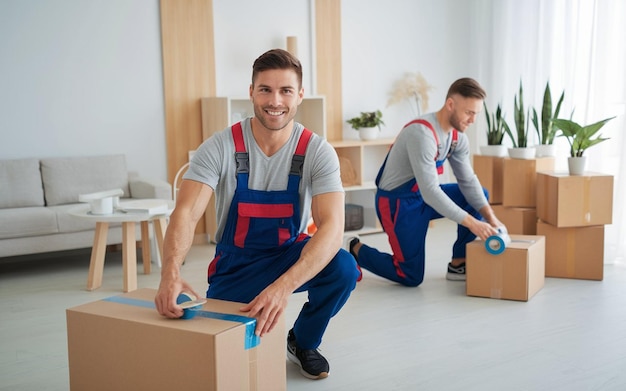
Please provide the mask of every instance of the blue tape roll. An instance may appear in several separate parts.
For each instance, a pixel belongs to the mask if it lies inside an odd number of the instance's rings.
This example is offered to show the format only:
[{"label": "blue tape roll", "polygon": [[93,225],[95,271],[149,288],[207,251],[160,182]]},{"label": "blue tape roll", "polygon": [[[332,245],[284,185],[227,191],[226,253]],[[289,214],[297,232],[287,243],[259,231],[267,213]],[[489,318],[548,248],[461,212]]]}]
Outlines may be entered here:
[{"label": "blue tape roll", "polygon": [[505,241],[501,235],[493,235],[488,237],[485,243],[485,247],[488,253],[494,255],[498,255],[505,251],[506,245]]},{"label": "blue tape roll", "polygon": [[[201,307],[201,305],[187,308],[183,309],[183,314],[180,319],[190,319],[196,316],[197,312]],[[181,292],[177,298],[177,304],[181,304],[188,301],[192,301],[196,299],[196,297],[192,295],[185,292]]]}]

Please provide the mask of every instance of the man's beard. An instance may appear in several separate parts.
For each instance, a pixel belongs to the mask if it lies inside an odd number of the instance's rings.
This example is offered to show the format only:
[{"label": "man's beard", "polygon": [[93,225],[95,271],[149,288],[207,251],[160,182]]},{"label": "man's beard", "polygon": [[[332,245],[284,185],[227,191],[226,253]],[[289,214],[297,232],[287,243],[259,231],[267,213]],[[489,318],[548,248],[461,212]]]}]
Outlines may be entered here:
[{"label": "man's beard", "polygon": [[[295,116],[295,114],[292,115],[291,110],[285,110],[283,109],[275,111],[286,111],[286,119],[284,123],[280,122],[278,127],[276,123],[269,123],[266,120],[266,116],[271,116],[265,112],[266,109],[262,108],[258,110],[255,107],[255,116],[260,123],[268,130],[278,131],[283,129],[292,121]],[[269,111],[273,111],[271,108]]]},{"label": "man's beard", "polygon": [[456,113],[452,113],[451,117],[450,117],[449,121],[453,128],[458,130],[459,131],[463,131],[466,129],[463,127],[461,122],[456,115]]}]

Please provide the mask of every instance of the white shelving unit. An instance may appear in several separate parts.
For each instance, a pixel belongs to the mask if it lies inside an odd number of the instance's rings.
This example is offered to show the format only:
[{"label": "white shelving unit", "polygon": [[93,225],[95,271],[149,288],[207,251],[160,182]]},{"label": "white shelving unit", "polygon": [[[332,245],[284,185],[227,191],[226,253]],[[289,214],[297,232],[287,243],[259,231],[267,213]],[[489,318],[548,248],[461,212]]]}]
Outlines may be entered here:
[{"label": "white shelving unit", "polygon": [[379,169],[386,156],[387,153],[394,140],[392,139],[377,139],[372,141],[350,140],[334,141],[330,143],[336,150],[340,160],[345,159],[350,162],[350,166],[354,171],[354,181],[350,183],[344,183],[344,189],[346,193],[346,203],[361,205],[364,209],[364,226],[359,230],[349,232],[361,235],[365,234],[382,232],[382,228],[378,221],[375,210],[375,196],[376,190],[375,179]]}]

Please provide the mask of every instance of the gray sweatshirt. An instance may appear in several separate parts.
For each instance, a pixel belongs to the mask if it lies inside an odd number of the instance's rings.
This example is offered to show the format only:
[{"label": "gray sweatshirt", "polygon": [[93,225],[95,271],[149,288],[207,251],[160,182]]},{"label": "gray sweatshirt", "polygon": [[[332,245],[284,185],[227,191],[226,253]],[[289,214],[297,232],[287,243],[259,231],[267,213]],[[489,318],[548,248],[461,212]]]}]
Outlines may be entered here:
[{"label": "gray sweatshirt", "polygon": [[[438,146],[431,130],[426,126],[419,124],[413,124],[402,129],[395,141],[391,149],[378,187],[383,190],[392,190],[415,177],[424,201],[441,215],[459,223],[464,219],[467,213],[453,202],[441,189],[435,161],[438,149],[439,155],[438,160],[444,159],[448,153],[452,139],[452,132],[444,133],[434,113],[429,113],[420,118],[429,122],[435,129],[440,145]],[[459,130],[457,146],[448,160],[461,191],[468,202],[474,209],[479,210],[488,203],[481,186],[473,170],[469,156],[469,142],[467,136]]]}]

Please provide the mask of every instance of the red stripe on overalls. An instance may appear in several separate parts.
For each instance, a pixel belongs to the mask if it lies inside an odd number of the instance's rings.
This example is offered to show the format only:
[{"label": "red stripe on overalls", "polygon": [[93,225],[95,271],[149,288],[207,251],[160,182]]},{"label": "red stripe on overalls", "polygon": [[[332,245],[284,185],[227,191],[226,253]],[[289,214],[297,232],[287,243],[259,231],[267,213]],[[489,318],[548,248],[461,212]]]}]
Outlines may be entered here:
[{"label": "red stripe on overalls", "polygon": [[[312,132],[305,128],[300,137],[295,151],[294,155],[299,155],[304,156],[310,139],[312,135]],[[291,233],[289,229],[283,228],[278,228],[279,245],[284,243],[291,238]],[[290,216],[294,213],[299,213],[299,211],[293,211],[292,205],[288,204],[289,209],[293,212],[288,216]],[[298,240],[304,240],[299,237]]]},{"label": "red stripe on overalls", "polygon": [[[250,218],[246,218],[244,219],[239,219],[236,226],[236,231],[233,240],[234,240],[234,244],[242,248],[249,228]],[[235,152],[241,152],[245,153],[246,151],[242,128],[240,121],[232,126],[232,133],[234,141],[235,147]]]},{"label": "red stripe on overalls", "polygon": [[379,197],[378,207],[381,217],[381,223],[385,232],[387,233],[389,242],[392,249],[392,256],[397,275],[402,278],[406,278],[405,274],[400,267],[400,263],[404,263],[405,259],[395,231],[395,221],[397,221],[397,217],[399,210],[399,199],[396,203],[396,211],[392,220],[391,214],[391,210],[388,197]]}]

